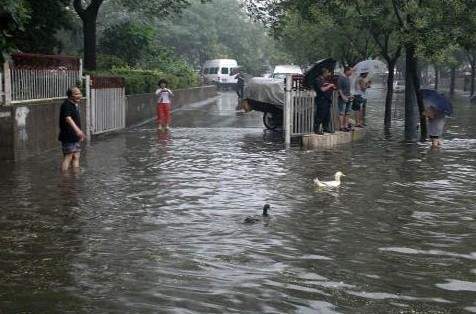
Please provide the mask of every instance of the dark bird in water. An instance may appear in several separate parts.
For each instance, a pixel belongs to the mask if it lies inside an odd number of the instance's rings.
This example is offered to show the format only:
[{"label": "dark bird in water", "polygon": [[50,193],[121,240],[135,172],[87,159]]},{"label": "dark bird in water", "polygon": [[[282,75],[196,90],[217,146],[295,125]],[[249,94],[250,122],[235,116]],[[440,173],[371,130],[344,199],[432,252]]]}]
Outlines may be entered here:
[{"label": "dark bird in water", "polygon": [[265,217],[269,217],[268,210],[270,210],[270,206],[269,204],[265,204],[263,207],[261,216],[250,216],[245,218],[244,223],[251,224],[253,224],[262,220],[264,216]]}]

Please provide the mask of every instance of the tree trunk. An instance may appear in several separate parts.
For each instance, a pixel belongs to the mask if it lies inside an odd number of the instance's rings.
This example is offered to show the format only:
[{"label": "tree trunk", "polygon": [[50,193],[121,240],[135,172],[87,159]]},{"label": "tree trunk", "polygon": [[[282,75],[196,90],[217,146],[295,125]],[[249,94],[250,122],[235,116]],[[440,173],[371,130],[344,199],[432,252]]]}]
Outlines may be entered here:
[{"label": "tree trunk", "polygon": [[418,137],[417,136],[417,113],[415,88],[412,76],[412,72],[414,53],[414,49],[408,48],[407,46],[406,51],[405,80],[405,128],[404,133],[405,141],[410,142],[416,142]]},{"label": "tree trunk", "polygon": [[450,82],[449,91],[450,96],[453,96],[455,92],[455,84],[456,72],[456,68],[457,67],[453,66],[451,68],[450,78]]},{"label": "tree trunk", "polygon": [[384,124],[385,128],[390,128],[391,124],[391,115],[393,96],[394,71],[396,62],[396,61],[391,60],[393,61],[388,62],[388,68],[387,87],[387,91],[385,103],[385,113]]},{"label": "tree trunk", "polygon": [[437,90],[438,90],[439,86],[439,68],[435,66],[435,76],[434,89]]},{"label": "tree trunk", "polygon": [[472,62],[471,63],[471,76],[470,91],[470,95],[473,96],[475,91],[475,85],[476,67],[476,60]]},{"label": "tree trunk", "polygon": [[90,70],[96,70],[96,16],[88,16],[83,19],[84,46],[84,65],[85,69]]},{"label": "tree trunk", "polygon": [[73,5],[75,10],[80,17],[83,23],[84,47],[84,65],[85,69],[90,70],[96,70],[96,24],[98,12],[104,0],[92,0],[89,4],[85,10],[81,0],[74,0]]},{"label": "tree trunk", "polygon": [[414,48],[410,48],[410,51],[413,53],[410,58],[412,65],[410,70],[412,78],[413,85],[417,103],[420,122],[420,141],[422,142],[426,141],[427,137],[427,122],[426,117],[424,113],[425,112],[425,108],[422,96],[420,90],[420,74],[417,57],[416,57]]}]

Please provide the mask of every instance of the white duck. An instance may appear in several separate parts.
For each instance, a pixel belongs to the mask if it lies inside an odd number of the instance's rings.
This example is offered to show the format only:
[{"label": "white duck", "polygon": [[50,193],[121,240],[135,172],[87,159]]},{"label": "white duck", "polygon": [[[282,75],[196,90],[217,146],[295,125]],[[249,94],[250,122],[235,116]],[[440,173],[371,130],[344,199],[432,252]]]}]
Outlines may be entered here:
[{"label": "white duck", "polygon": [[341,180],[339,179],[343,176],[346,176],[340,171],[339,171],[335,173],[335,180],[333,181],[322,181],[322,182],[317,178],[314,179],[314,184],[318,186],[319,187],[325,187],[329,188],[333,187],[337,187],[341,185]]}]

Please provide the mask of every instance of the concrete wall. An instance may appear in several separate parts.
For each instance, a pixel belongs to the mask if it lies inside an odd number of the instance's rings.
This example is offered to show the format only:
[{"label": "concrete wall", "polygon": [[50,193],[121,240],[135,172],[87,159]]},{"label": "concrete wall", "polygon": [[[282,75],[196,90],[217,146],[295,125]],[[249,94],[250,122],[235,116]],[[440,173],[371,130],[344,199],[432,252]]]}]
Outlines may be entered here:
[{"label": "concrete wall", "polygon": [[363,139],[366,133],[365,129],[356,128],[354,131],[348,132],[337,131],[334,133],[326,133],[323,135],[313,134],[309,134],[302,136],[301,144],[304,149],[322,150],[325,149],[333,148],[338,145],[345,144],[357,141]]},{"label": "concrete wall", "polygon": [[[0,106],[0,160],[22,160],[50,150],[57,149],[60,153],[60,143],[58,140],[59,128],[58,123],[60,106],[64,100],[49,100],[20,104],[15,104],[11,106]],[[129,127],[151,119],[155,116],[155,98],[153,94],[146,94],[142,95],[133,95],[127,96],[127,101],[126,126]],[[212,86],[206,86],[197,88],[178,90],[174,91],[174,107],[180,107],[198,101],[202,101],[217,95],[216,87]],[[80,109],[82,128],[84,131],[87,124],[86,119],[86,111],[85,100],[80,105]]]},{"label": "concrete wall", "polygon": [[14,120],[11,107],[6,107],[0,106],[0,160],[14,160],[13,141],[14,135],[13,120]]},{"label": "concrete wall", "polygon": [[[154,94],[143,94],[139,95],[127,95],[126,120],[126,127],[130,127],[151,119],[155,117],[156,113],[156,103],[157,99]],[[173,108],[177,108],[196,102],[202,101],[217,96],[217,91],[216,86],[203,86],[194,88],[174,90]]]},{"label": "concrete wall", "polygon": [[[60,107],[64,100],[48,100],[31,103],[17,104],[7,107],[0,107],[0,116],[4,116],[0,120],[0,146],[1,150],[0,155],[0,159],[13,160],[22,160],[46,151],[54,149],[59,149],[60,142],[58,140],[59,128],[58,123]],[[81,121],[83,126],[86,125],[85,101],[80,104]]]}]

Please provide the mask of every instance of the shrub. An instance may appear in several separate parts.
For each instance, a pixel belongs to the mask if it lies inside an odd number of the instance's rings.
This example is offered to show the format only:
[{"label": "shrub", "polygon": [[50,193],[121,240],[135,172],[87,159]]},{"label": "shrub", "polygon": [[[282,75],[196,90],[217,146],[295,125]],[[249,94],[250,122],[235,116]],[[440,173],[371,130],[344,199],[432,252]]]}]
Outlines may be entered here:
[{"label": "shrub", "polygon": [[101,70],[105,70],[114,68],[115,67],[123,67],[127,66],[127,62],[118,57],[113,55],[103,54],[98,54],[97,57],[97,68]]},{"label": "shrub", "polygon": [[172,89],[186,88],[198,86],[199,80],[197,74],[192,71],[173,71],[177,73],[168,73],[157,70],[151,70],[135,69],[127,67],[115,67],[107,71],[100,71],[90,72],[91,75],[106,76],[119,76],[125,78],[126,94],[134,94],[151,93],[156,90],[160,79],[166,79],[168,82],[168,87]]}]

